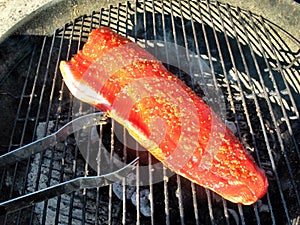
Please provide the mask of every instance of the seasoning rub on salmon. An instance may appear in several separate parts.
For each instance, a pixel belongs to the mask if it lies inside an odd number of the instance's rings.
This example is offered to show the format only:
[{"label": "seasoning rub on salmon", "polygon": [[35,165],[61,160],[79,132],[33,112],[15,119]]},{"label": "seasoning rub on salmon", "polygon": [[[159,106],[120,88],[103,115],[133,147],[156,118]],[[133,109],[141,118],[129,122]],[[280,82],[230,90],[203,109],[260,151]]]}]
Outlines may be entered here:
[{"label": "seasoning rub on salmon", "polygon": [[257,167],[240,142],[206,103],[181,81],[167,70],[162,64],[146,51],[128,39],[114,32],[110,28],[103,27],[91,31],[88,40],[80,51],[69,61],[61,61],[60,68],[64,81],[73,95],[77,98],[107,112],[114,119],[123,125],[136,140],[167,167],[171,170],[195,183],[212,190],[231,202],[248,205],[254,203],[267,192],[268,182],[262,170]]}]

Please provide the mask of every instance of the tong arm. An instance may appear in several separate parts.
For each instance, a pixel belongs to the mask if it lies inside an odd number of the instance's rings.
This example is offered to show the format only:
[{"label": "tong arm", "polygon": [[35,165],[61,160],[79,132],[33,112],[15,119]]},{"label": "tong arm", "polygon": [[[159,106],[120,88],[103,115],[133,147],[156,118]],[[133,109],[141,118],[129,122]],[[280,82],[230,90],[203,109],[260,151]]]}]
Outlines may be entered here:
[{"label": "tong arm", "polygon": [[68,181],[48,187],[19,197],[9,200],[0,204],[0,215],[3,215],[9,212],[13,212],[18,210],[24,208],[28,207],[42,201],[64,194],[68,194],[75,191],[86,188],[91,188],[102,187],[122,180],[119,179],[126,177],[128,173],[134,169],[137,162],[139,158],[137,158],[131,162],[131,163],[116,171],[106,174],[99,176],[81,177]]},{"label": "tong arm", "polygon": [[43,138],[35,141],[31,143],[9,152],[0,156],[0,167],[15,163],[24,159],[25,159],[34,154],[41,152],[46,149],[55,145],[59,142],[64,140],[68,136],[73,133],[77,131],[82,129],[86,129],[87,127],[94,126],[107,123],[106,113],[102,112],[95,112],[97,113],[88,114],[77,118],[69,122],[62,127],[54,133]]}]

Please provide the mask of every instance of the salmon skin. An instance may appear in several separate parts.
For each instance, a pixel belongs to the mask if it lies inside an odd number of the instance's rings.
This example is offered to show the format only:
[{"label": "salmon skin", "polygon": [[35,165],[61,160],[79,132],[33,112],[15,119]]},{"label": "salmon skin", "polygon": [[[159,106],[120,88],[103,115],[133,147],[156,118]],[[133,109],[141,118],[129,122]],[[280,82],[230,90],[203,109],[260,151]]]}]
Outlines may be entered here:
[{"label": "salmon skin", "polygon": [[247,154],[241,143],[207,104],[179,79],[168,71],[158,60],[146,51],[128,39],[114,32],[110,28],[102,27],[92,31],[87,41],[81,50],[68,61],[61,61],[60,68],[64,81],[73,95],[77,98],[92,105],[101,110],[108,112],[109,116],[124,126],[136,140],[169,169],[197,184],[216,192],[224,198],[232,202],[248,205],[252,204],[265,195],[268,186],[268,182],[263,171],[256,166],[251,156]]}]

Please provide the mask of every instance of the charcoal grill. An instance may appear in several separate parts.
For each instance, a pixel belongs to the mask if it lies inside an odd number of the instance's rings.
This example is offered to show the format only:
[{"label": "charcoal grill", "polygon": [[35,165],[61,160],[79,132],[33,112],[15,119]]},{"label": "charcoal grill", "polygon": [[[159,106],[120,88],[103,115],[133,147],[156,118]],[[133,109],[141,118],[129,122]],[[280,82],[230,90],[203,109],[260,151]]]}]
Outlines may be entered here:
[{"label": "charcoal grill", "polygon": [[[147,48],[152,41],[171,42],[184,47],[207,62],[211,78],[216,86],[222,90],[226,107],[226,115],[225,120],[235,128],[237,137],[243,142],[259,166],[265,170],[270,184],[267,194],[254,205],[246,206],[231,203],[177,175],[166,178],[167,169],[163,168],[161,172],[164,179],[160,182],[145,186],[127,187],[124,182],[117,186],[110,185],[106,187],[90,189],[61,195],[15,212],[9,212],[1,216],[0,224],[228,224],[300,224],[300,153],[299,149],[300,137],[299,107],[300,103],[299,60],[299,41],[284,30],[263,17],[246,10],[219,2],[197,1],[144,1],[112,3],[91,1],[86,5],[73,1],[68,2],[60,1],[50,4],[41,11],[30,16],[3,37],[0,50],[1,69],[0,84],[1,113],[0,118],[0,151],[1,155],[54,132],[77,115],[82,115],[93,111],[93,108],[75,100],[63,83],[58,66],[61,60],[70,59],[84,44],[90,31],[100,26],[107,26]],[[71,135],[64,141],[55,146],[15,164],[0,168],[0,203],[77,177],[95,175],[101,173],[92,169],[80,152],[75,135]],[[149,180],[153,176],[152,169],[155,160],[148,154],[141,156],[139,152],[132,153],[120,142],[112,131],[117,124],[113,121],[97,128],[101,142],[111,153],[120,153],[124,159],[138,155],[144,160],[139,163],[149,166]],[[184,74],[179,63],[176,68],[165,63],[169,70],[183,79],[190,74]],[[91,140],[91,133],[86,132],[87,139]],[[121,190],[119,198],[115,189]],[[140,174],[138,169],[136,173],[137,181]],[[124,130],[123,137],[129,138]],[[130,192],[132,198],[126,198]]]}]

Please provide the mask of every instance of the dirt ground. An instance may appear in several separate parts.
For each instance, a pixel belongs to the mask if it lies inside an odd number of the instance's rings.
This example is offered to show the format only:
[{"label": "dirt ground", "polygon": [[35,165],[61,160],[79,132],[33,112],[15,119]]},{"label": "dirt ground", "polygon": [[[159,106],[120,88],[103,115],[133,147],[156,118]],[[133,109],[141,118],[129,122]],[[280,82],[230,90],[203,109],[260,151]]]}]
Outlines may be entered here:
[{"label": "dirt ground", "polygon": [[0,0],[0,36],[6,32],[12,26],[32,12],[37,9],[41,6],[53,0]]},{"label": "dirt ground", "polygon": [[[247,9],[256,14],[261,15],[273,22],[279,26],[285,29],[290,33],[297,39],[299,39],[299,24],[300,18],[299,14],[300,10],[300,0],[284,0],[270,1],[266,0],[258,2],[254,0],[250,1],[224,0],[219,1],[225,3],[239,7],[243,9]],[[0,37],[11,27],[19,21],[35,10],[47,3],[58,0],[0,0]],[[116,0],[109,0],[112,4]]]}]

